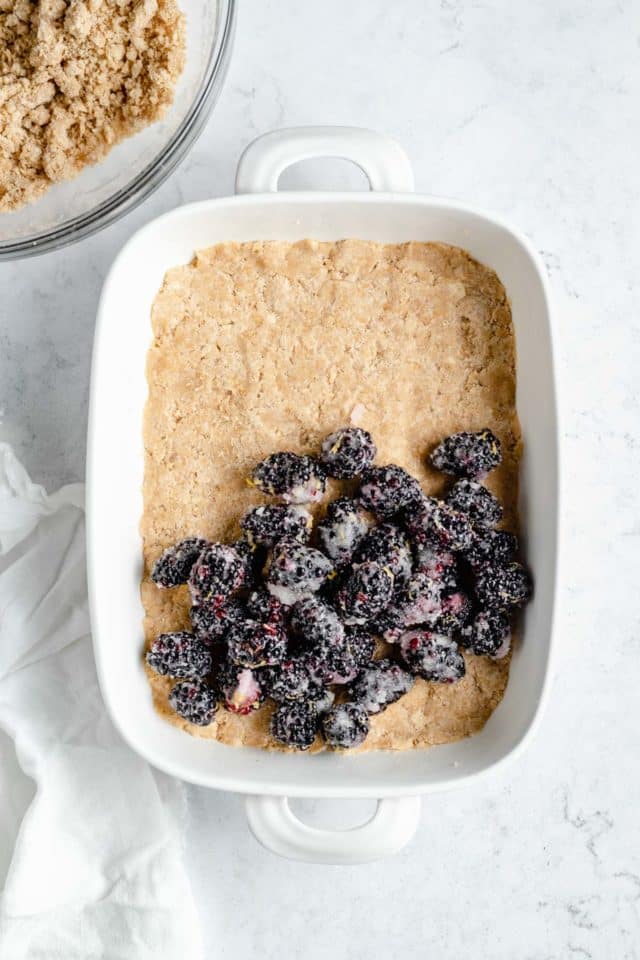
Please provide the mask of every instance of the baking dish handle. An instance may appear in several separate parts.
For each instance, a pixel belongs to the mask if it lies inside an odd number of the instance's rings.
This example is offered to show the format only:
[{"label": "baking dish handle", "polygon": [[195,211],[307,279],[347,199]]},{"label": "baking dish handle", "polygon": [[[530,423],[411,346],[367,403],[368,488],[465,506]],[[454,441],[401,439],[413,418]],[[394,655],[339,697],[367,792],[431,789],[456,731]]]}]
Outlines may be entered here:
[{"label": "baking dish handle", "polygon": [[359,166],[368,178],[372,190],[403,193],[414,191],[414,181],[411,166],[403,149],[392,139],[379,133],[364,128],[333,126],[302,126],[272,131],[257,138],[244,151],[239,161],[236,178],[236,194],[277,192],[279,178],[285,169],[295,163],[306,159],[336,157],[348,160]]},{"label": "baking dish handle", "polygon": [[335,831],[315,828],[305,824],[295,816],[286,797],[268,796],[249,796],[245,802],[249,825],[253,834],[262,845],[276,854],[293,860],[324,864],[352,865],[374,861],[396,853],[411,840],[419,824],[421,802],[419,797],[386,798],[379,800],[375,812],[369,821],[352,829]]}]

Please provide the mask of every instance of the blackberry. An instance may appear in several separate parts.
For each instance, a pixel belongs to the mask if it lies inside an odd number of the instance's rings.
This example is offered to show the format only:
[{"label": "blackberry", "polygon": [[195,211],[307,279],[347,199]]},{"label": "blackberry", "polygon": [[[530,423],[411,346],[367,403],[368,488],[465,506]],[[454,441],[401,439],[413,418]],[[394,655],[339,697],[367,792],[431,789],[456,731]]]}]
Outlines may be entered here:
[{"label": "blackberry", "polygon": [[347,684],[356,677],[361,666],[358,661],[356,655],[360,651],[350,648],[346,642],[342,644],[328,645],[307,655],[304,659],[306,665],[315,683],[322,686],[330,684]]},{"label": "blackberry", "polygon": [[265,699],[261,681],[258,674],[251,669],[226,662],[220,668],[216,678],[216,683],[221,695],[225,709],[231,712],[241,715],[247,715],[260,707]]},{"label": "blackberry", "polygon": [[334,570],[332,562],[316,549],[304,546],[292,540],[284,539],[274,545],[267,575],[267,589],[285,605],[291,605],[298,599],[317,592]]},{"label": "blackberry", "polygon": [[343,496],[331,502],[328,507],[326,516],[316,527],[320,548],[339,565],[350,561],[356,547],[369,530],[370,521],[361,504],[357,501]]},{"label": "blackberry", "polygon": [[230,544],[240,557],[244,571],[243,587],[249,587],[255,583],[260,577],[261,571],[265,561],[266,555],[266,551],[264,547],[255,543],[251,543],[247,538],[243,537]]},{"label": "blackberry", "polygon": [[356,427],[346,427],[338,430],[330,435],[323,441],[321,449],[321,459],[329,476],[339,479],[350,479],[360,475],[372,464],[377,452],[376,446],[370,433],[363,429]]},{"label": "blackberry", "polygon": [[201,553],[208,544],[206,540],[199,538],[187,538],[166,550],[154,563],[151,573],[151,579],[161,588],[172,588],[186,583],[192,568]]},{"label": "blackberry", "polygon": [[511,630],[508,616],[505,612],[498,610],[484,610],[479,612],[473,620],[459,630],[459,644],[477,655],[486,655],[494,659],[500,659],[508,653],[510,646]]},{"label": "blackberry", "polygon": [[336,520],[340,520],[351,515],[354,511],[359,513],[366,522],[365,524],[367,531],[373,522],[370,515],[365,509],[362,503],[357,497],[341,496],[329,502],[326,506],[326,510],[325,515],[327,519]]},{"label": "blackberry", "polygon": [[291,607],[290,628],[301,638],[303,648],[308,649],[329,644],[338,644],[343,642],[345,633],[344,628],[336,612],[324,602],[313,595],[298,601]]},{"label": "blackberry", "polygon": [[364,505],[380,518],[385,519],[405,508],[409,503],[421,497],[422,493],[419,482],[402,468],[396,465],[385,465],[387,466],[372,467],[363,475],[360,495]]},{"label": "blackberry", "polygon": [[151,646],[146,655],[146,662],[157,674],[178,678],[202,678],[210,672],[212,665],[212,658],[211,653],[207,648],[194,634],[186,632],[174,632],[159,635]]},{"label": "blackberry", "polygon": [[466,624],[471,615],[472,609],[472,603],[468,596],[460,590],[446,595],[442,597],[441,612],[436,625],[436,631],[444,633],[450,633]]},{"label": "blackberry", "polygon": [[378,636],[388,643],[397,643],[406,626],[402,610],[395,607],[390,607],[381,612],[371,621],[367,624],[367,628],[376,636]]},{"label": "blackberry", "polygon": [[216,596],[201,604],[191,607],[190,615],[193,631],[202,642],[209,644],[222,639],[231,625],[246,617],[247,612],[242,602],[236,598],[225,596]]},{"label": "blackberry", "polygon": [[454,509],[445,503],[439,503],[432,513],[431,519],[433,536],[447,550],[461,552],[469,548],[473,540],[474,532],[469,517],[465,514]]},{"label": "blackberry", "polygon": [[398,665],[385,659],[371,662],[357,677],[350,690],[353,700],[357,703],[369,714],[375,714],[381,712],[410,690],[414,682],[413,677]]},{"label": "blackberry", "polygon": [[369,719],[366,710],[360,705],[356,703],[344,703],[334,707],[325,714],[321,722],[322,733],[326,742],[334,748],[350,748],[355,747],[363,743],[369,733]]},{"label": "blackberry", "polygon": [[261,674],[263,682],[263,687],[267,695],[277,702],[281,702],[289,700],[296,700],[309,699],[310,692],[317,690],[306,664],[301,659],[291,659],[273,667],[265,667]]},{"label": "blackberry", "polygon": [[402,511],[402,520],[411,537],[418,542],[424,542],[425,538],[433,539],[433,525],[432,518],[434,513],[441,504],[436,498],[422,494],[405,505]]},{"label": "blackberry", "polygon": [[251,592],[248,596],[245,602],[246,611],[251,619],[264,623],[280,624],[284,624],[284,609],[282,604],[276,597],[271,595],[265,588],[261,586]]},{"label": "blackberry", "polygon": [[405,532],[398,526],[393,523],[386,521],[377,524],[371,529],[359,546],[358,556],[362,556],[363,560],[376,560],[381,561],[389,552],[398,547],[409,548],[409,542]]},{"label": "blackberry", "polygon": [[370,561],[375,561],[390,570],[394,577],[394,588],[396,589],[410,578],[412,567],[412,558],[408,539],[404,533],[397,527],[389,523],[382,523],[371,530],[361,541],[354,555],[354,560],[358,563]]},{"label": "blackberry", "polygon": [[213,543],[207,545],[193,565],[189,578],[189,584],[193,605],[199,605],[216,597],[230,594],[243,585],[246,575],[243,561],[238,553],[233,547],[220,543]]},{"label": "blackberry", "polygon": [[184,680],[174,686],[169,695],[169,703],[173,710],[182,718],[190,723],[201,726],[206,726],[212,722],[217,708],[216,696],[213,690],[200,681],[196,680]]},{"label": "blackberry", "polygon": [[333,707],[335,699],[335,695],[332,690],[327,687],[318,685],[311,688],[307,699],[312,702],[316,710],[318,717],[320,717]]},{"label": "blackberry", "polygon": [[500,441],[489,428],[476,432],[463,432],[452,435],[444,439],[432,452],[429,459],[433,467],[442,472],[471,479],[480,479],[500,464],[502,458]]},{"label": "blackberry", "polygon": [[235,665],[254,669],[260,667],[280,663],[285,659],[287,652],[287,642],[285,633],[280,625],[260,623],[249,619],[245,619],[231,626],[227,634],[228,660]]},{"label": "blackberry", "polygon": [[465,658],[459,653],[457,645],[450,636],[426,630],[416,629],[406,633],[400,641],[401,654],[412,674],[419,676],[428,681],[451,683],[458,681],[465,675]]},{"label": "blackberry", "polygon": [[531,578],[527,570],[519,563],[510,563],[503,566],[494,565],[486,566],[480,569],[476,576],[475,583],[475,593],[482,606],[493,609],[502,609],[524,605],[530,599],[532,592],[532,585]]},{"label": "blackberry", "polygon": [[399,608],[399,614],[405,627],[420,623],[434,625],[443,614],[443,589],[442,582],[433,579],[423,573],[416,573],[411,579],[400,599]]},{"label": "blackberry", "polygon": [[320,502],[326,489],[326,471],[320,462],[311,457],[288,452],[274,453],[256,465],[250,483],[266,494],[279,496],[287,503],[300,504],[310,502]]},{"label": "blackberry", "polygon": [[307,542],[310,536],[312,525],[312,516],[303,506],[271,504],[258,506],[249,511],[243,518],[240,523],[249,543],[271,545],[278,540],[287,537],[302,542]]},{"label": "blackberry", "polygon": [[363,666],[369,662],[373,656],[375,648],[375,640],[371,633],[360,627],[348,627],[346,633],[346,646],[347,650],[355,662],[359,666]]},{"label": "blackberry", "polygon": [[270,730],[274,739],[283,744],[302,750],[307,750],[315,740],[318,724],[318,716],[316,707],[311,702],[299,701],[293,701],[280,704],[272,714]]},{"label": "blackberry", "polygon": [[336,602],[339,612],[347,625],[362,624],[372,618],[389,604],[393,593],[394,579],[390,570],[373,561],[369,561],[354,568],[336,595]]},{"label": "blackberry", "polygon": [[499,500],[486,487],[474,480],[466,479],[460,479],[454,485],[446,498],[447,504],[454,509],[467,515],[473,524],[484,526],[493,527],[501,521],[503,514],[503,509]]},{"label": "blackberry", "polygon": [[517,552],[518,546],[517,537],[512,533],[505,531],[496,531],[488,529],[476,529],[470,544],[464,551],[464,557],[475,570],[489,564],[504,564],[509,562]]},{"label": "blackberry", "polygon": [[454,591],[458,588],[459,578],[458,565],[454,554],[446,549],[435,539],[425,538],[422,542],[413,544],[414,568],[416,573],[424,574],[431,579],[441,584],[443,590]]},{"label": "blackberry", "polygon": [[[431,497],[422,497],[419,501],[415,501],[406,508],[403,514],[404,523],[413,541],[414,550],[418,556],[422,555],[421,565],[426,567],[433,553],[443,555],[452,551],[459,552],[469,548],[475,533],[468,515],[454,509],[446,503]],[[451,558],[451,563],[455,564],[455,558]]]}]

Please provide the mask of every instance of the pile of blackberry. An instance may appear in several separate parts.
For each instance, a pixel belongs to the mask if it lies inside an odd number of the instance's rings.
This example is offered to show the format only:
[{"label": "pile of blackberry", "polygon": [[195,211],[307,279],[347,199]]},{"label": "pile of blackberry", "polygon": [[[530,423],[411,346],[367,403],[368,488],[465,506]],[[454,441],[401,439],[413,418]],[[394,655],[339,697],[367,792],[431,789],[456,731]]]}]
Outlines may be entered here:
[{"label": "pile of blackberry", "polygon": [[[417,676],[433,683],[457,683],[466,673],[462,649],[497,660],[509,652],[513,612],[529,600],[533,588],[528,571],[514,559],[518,544],[513,534],[495,529],[504,514],[500,502],[480,481],[501,462],[500,442],[489,429],[450,435],[429,454],[430,465],[456,478],[443,500],[425,496],[418,481],[398,465],[372,465],[377,452],[372,436],[363,429],[347,426],[326,437],[317,458],[288,452],[273,454],[257,465],[248,483],[281,502],[252,508],[240,522],[244,537],[229,545],[190,537],[167,550],[154,565],[151,576],[160,589],[189,585],[192,630],[159,635],[146,654],[147,665],[159,674],[178,680],[168,697],[172,709],[186,721],[203,726],[212,722],[219,707],[247,716],[269,699],[275,704],[270,727],[275,741],[305,751],[321,735],[328,746],[342,749],[358,746],[366,739],[371,718],[409,692]],[[358,482],[356,492],[332,501],[316,528],[306,505],[323,499],[329,478]],[[376,658],[377,641],[384,641],[385,658]]]}]

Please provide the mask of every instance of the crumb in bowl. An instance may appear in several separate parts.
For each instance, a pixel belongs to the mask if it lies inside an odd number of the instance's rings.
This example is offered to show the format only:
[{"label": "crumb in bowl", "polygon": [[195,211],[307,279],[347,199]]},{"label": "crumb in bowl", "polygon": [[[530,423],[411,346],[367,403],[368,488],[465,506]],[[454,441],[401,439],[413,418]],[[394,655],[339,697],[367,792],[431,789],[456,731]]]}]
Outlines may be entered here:
[{"label": "crumb in bowl", "polygon": [[174,0],[0,0],[0,212],[14,210],[39,198],[55,183],[72,179],[86,166],[99,161],[120,141],[160,118],[170,104],[185,60],[185,22]]}]

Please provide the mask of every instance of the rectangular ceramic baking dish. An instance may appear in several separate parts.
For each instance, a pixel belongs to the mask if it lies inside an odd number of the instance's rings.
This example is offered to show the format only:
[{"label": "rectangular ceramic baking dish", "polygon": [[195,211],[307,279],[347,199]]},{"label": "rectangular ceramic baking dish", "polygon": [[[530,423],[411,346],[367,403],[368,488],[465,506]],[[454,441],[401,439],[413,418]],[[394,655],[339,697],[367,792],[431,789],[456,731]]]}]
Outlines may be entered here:
[{"label": "rectangular ceramic baking dish", "polygon": [[[98,315],[93,360],[88,449],[88,545],[89,583],[96,662],[103,696],[116,726],[130,746],[158,768],[193,783],[247,794],[250,826],[262,842],[286,856],[330,862],[358,862],[392,852],[408,840],[417,825],[420,795],[465,784],[521,750],[538,720],[549,683],[557,570],[558,436],[551,308],[543,266],[528,241],[500,220],[462,204],[413,193],[413,176],[406,156],[395,142],[372,132],[350,128],[300,128],[273,132],[252,143],[241,158],[236,181],[237,196],[186,205],[158,218],[137,232],[118,256],[104,284]],[[332,241],[349,237],[384,242],[439,241],[460,246],[497,272],[511,300],[517,346],[517,405],[524,441],[520,504],[525,555],[535,577],[535,596],[524,617],[522,637],[515,650],[505,697],[479,735],[450,745],[398,753],[294,755],[235,748],[186,735],[157,716],[142,665],[141,548],[139,525],[142,512],[143,451],[142,419],[147,393],[144,364],[151,337],[150,310],[167,268],[190,261],[195,250],[224,241],[297,240],[304,238]],[[279,175],[291,163],[318,156],[345,157],[362,167],[372,186],[368,193],[277,192]],[[286,797],[376,797],[380,802],[372,821],[347,833],[314,830],[302,824],[291,813]]]}]

